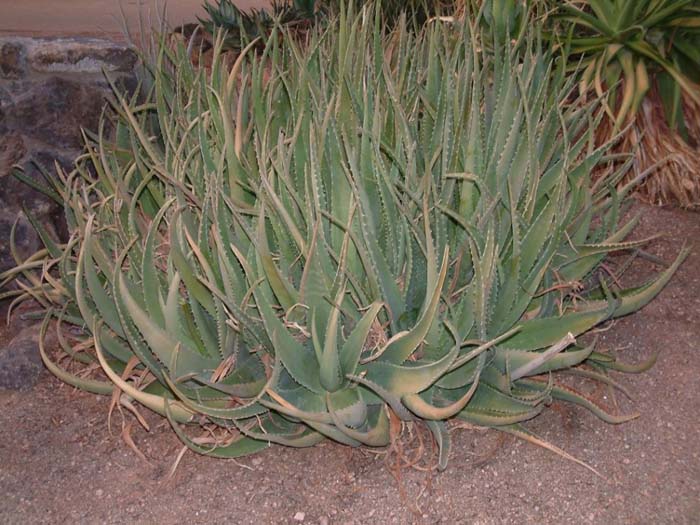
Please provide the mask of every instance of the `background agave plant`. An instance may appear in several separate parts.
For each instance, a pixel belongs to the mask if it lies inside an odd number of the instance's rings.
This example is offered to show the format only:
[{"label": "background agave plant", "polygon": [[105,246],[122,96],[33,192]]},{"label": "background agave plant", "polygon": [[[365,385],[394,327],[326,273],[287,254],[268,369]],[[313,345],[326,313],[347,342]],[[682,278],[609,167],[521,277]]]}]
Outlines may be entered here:
[{"label": "background agave plant", "polygon": [[[343,0],[293,0],[273,1],[268,9],[255,9],[245,12],[238,8],[233,0],[217,0],[216,4],[211,4],[205,0],[204,7],[209,17],[199,20],[211,35],[216,35],[218,31],[225,31],[228,35],[223,45],[228,49],[240,50],[248,42],[260,36],[269,34],[275,24],[306,27],[317,20],[335,16],[348,3]],[[391,28],[404,14],[414,28],[418,28],[427,20],[442,13],[459,10],[463,0],[444,0],[433,2],[422,0],[383,0],[377,4],[385,24]],[[363,0],[356,2],[357,6],[367,3]]]},{"label": "background agave plant", "polygon": [[602,96],[604,86],[615,86],[622,80],[620,89],[611,93],[607,109],[619,128],[638,110],[643,99],[653,82],[661,84],[660,92],[670,126],[687,135],[680,103],[682,91],[696,103],[700,103],[700,51],[698,38],[700,27],[700,2],[693,0],[673,0],[632,2],[620,0],[587,0],[566,2],[559,8],[559,19],[571,23],[562,26],[562,31],[572,34],[566,41],[573,56],[583,55],[582,91],[587,91],[589,86]]},{"label": "background agave plant", "polygon": [[697,160],[700,131],[697,124],[700,105],[700,2],[696,0],[629,1],[623,0],[583,0],[563,2],[555,11],[554,31],[572,56],[571,68],[582,68],[580,92],[594,91],[598,97],[607,92],[606,112],[610,117],[608,136],[616,134],[631,121],[637,125],[627,136],[626,150],[638,148],[641,171],[646,169],[668,155],[670,164],[647,182],[646,189],[652,199],[664,201],[675,200],[686,206],[697,206],[700,202],[700,165]]},{"label": "background agave plant", "polygon": [[[632,164],[594,145],[593,130],[603,116],[593,106],[567,104],[575,85],[532,37],[492,55],[484,53],[480,33],[467,24],[428,23],[421,32],[408,31],[405,19],[387,34],[377,12],[342,10],[327,28],[312,31],[303,49],[276,27],[255,59],[248,44],[229,71],[219,59],[222,43],[218,41],[211,71],[193,69],[185,46],[159,48],[146,101],[121,97],[110,115],[115,131],[112,141],[103,130],[87,139],[86,155],[48,191],[64,202],[72,239],[62,246],[44,235],[46,250],[22,264],[11,274],[24,280],[17,300],[33,297],[47,308],[43,333],[55,318],[62,350],[54,355],[41,348],[46,366],[65,382],[93,392],[113,395],[135,412],[135,402],[167,417],[178,435],[193,451],[233,458],[276,444],[304,447],[329,439],[352,446],[383,446],[397,438],[395,422],[425,422],[439,444],[441,469],[449,457],[448,421],[456,418],[539,441],[522,426],[555,399],[580,404],[612,424],[634,417],[613,415],[557,379],[556,370],[575,370],[589,378],[615,385],[606,370],[635,370],[578,338],[599,324],[641,308],[661,290],[688,252],[646,285],[624,291],[597,270],[608,252],[636,248],[645,241],[625,242],[636,221],[622,222],[622,203],[634,184],[614,189]],[[87,377],[73,368],[94,369],[97,363],[106,377]],[[590,172],[603,163],[609,175],[593,183]],[[70,341],[65,325],[76,328],[83,335]],[[192,436],[204,426],[207,438]]]},{"label": "background agave plant", "polygon": [[268,9],[252,9],[248,11],[242,11],[232,0],[218,0],[214,5],[205,0],[204,8],[207,13],[207,19],[200,18],[200,22],[211,35],[216,35],[219,31],[223,31],[227,34],[223,45],[228,49],[239,50],[249,42],[263,35],[267,35],[276,23],[285,25],[292,24],[299,24],[308,25],[318,13],[316,0],[293,0],[273,1]]}]

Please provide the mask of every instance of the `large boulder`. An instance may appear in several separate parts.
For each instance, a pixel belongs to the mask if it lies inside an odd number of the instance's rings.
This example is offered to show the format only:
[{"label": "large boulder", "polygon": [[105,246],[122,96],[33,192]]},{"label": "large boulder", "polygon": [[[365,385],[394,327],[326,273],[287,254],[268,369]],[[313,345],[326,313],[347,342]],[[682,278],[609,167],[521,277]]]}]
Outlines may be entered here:
[{"label": "large boulder", "polygon": [[137,56],[130,48],[105,40],[78,38],[48,38],[0,37],[0,273],[16,265],[10,249],[10,232],[15,224],[15,246],[20,257],[25,258],[40,248],[41,244],[27,217],[36,219],[51,235],[65,242],[67,233],[61,205],[33,187],[13,176],[14,168],[19,168],[26,178],[37,184],[46,185],[45,173],[55,178],[57,164],[63,171],[72,171],[73,161],[83,148],[82,129],[97,131],[105,103],[112,94],[107,79],[126,90],[133,91],[137,85],[134,73]]},{"label": "large boulder", "polygon": [[105,103],[105,92],[97,86],[54,76],[39,83],[34,83],[26,93],[15,97],[13,104],[3,108],[5,127],[11,130],[20,131],[28,138],[40,141],[55,148],[78,149],[82,146],[81,128],[96,129]]},{"label": "large boulder", "polygon": [[38,326],[32,326],[23,330],[17,335],[12,340],[5,348],[0,349],[0,389],[13,390],[28,390],[36,384],[44,368],[39,349]]},{"label": "large boulder", "polygon": [[68,73],[94,73],[100,75],[104,72],[111,73],[132,73],[137,61],[137,55],[133,50],[118,44],[109,41],[94,39],[60,39],[35,40],[28,44],[27,62],[34,71],[53,73],[61,72]]},{"label": "large boulder", "polygon": [[[19,132],[5,132],[0,135],[0,181],[4,182],[4,178],[12,172],[13,166],[21,162],[27,152],[26,146],[22,136]],[[0,119],[3,117],[0,112]]]},{"label": "large boulder", "polygon": [[24,74],[25,69],[24,50],[23,46],[14,42],[7,42],[5,43],[0,43],[0,78],[5,79],[20,79]]}]

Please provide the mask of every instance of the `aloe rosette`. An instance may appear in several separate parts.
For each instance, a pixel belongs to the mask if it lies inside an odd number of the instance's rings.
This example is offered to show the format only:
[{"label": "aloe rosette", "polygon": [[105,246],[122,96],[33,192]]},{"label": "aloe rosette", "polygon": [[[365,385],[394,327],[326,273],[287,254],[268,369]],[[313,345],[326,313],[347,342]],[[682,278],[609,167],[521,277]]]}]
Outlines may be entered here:
[{"label": "aloe rosette", "polygon": [[[614,384],[607,371],[633,369],[578,339],[597,325],[640,309],[664,287],[688,251],[646,285],[624,290],[597,270],[609,252],[639,248],[645,241],[626,241],[637,221],[621,222],[629,186],[614,190],[631,163],[594,146],[592,135],[600,115],[592,105],[570,104],[574,85],[533,37],[492,55],[482,50],[480,33],[468,24],[429,22],[421,32],[409,31],[402,21],[388,34],[370,9],[344,11],[327,27],[313,29],[303,47],[277,28],[266,41],[247,46],[230,69],[217,53],[210,71],[191,67],[186,48],[161,44],[151,66],[146,100],[119,98],[108,118],[115,132],[88,136],[86,154],[48,191],[64,202],[72,238],[63,246],[44,236],[47,249],[15,270],[26,281],[17,300],[33,296],[48,309],[43,331],[57,318],[62,352],[84,367],[99,364],[106,377],[85,378],[42,350],[48,368],[66,382],[98,394],[120,391],[123,404],[136,402],[167,417],[182,440],[197,452],[224,457],[242,456],[274,444],[304,447],[329,439],[352,446],[383,446],[391,442],[390,419],[425,422],[439,443],[441,469],[449,456],[448,420],[457,419],[529,437],[522,423],[538,415],[554,398],[581,405],[610,423],[626,421],[558,380],[556,371],[575,369],[587,377]],[[190,438],[194,427],[217,428],[215,443]],[[63,335],[67,323],[83,331],[77,344]],[[607,165],[609,174],[592,182],[591,171]]]}]

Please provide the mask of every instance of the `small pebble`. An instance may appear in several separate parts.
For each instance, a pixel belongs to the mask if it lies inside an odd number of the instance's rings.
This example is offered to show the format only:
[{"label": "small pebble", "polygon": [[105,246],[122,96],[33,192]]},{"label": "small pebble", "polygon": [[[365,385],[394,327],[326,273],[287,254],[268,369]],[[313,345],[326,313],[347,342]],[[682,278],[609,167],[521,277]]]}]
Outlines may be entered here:
[{"label": "small pebble", "polygon": [[95,493],[97,497],[101,497],[103,495],[104,491],[101,489],[97,489]]},{"label": "small pebble", "polygon": [[305,518],[305,513],[301,512],[297,512],[294,516],[294,520],[299,522],[303,522]]}]

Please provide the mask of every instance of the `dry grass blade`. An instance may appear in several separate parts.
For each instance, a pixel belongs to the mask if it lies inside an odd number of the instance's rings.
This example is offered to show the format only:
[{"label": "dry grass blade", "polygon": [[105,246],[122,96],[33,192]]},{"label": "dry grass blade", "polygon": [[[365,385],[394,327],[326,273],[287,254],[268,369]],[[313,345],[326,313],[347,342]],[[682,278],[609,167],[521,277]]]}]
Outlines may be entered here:
[{"label": "dry grass blade", "polygon": [[531,432],[511,427],[504,427],[499,429],[531,443],[546,449],[554,453],[587,469],[602,479],[609,481],[611,481],[590,465],[570,454],[558,447],[542,439]]},{"label": "dry grass blade", "polygon": [[[123,418],[123,414],[121,410],[121,406],[120,399],[122,395],[122,391],[119,388],[115,387],[113,392],[111,398],[108,410],[108,419],[107,417],[108,428],[111,434],[111,420],[114,409],[117,408],[122,414],[122,427],[124,427]],[[128,379],[131,374],[140,361],[134,356],[127,363],[121,377],[125,380]],[[144,428],[148,429],[147,424]]]},{"label": "dry grass blade", "polygon": [[138,447],[135,443],[133,439],[131,431],[134,423],[130,422],[124,425],[122,429],[121,436],[123,440],[137,455],[140,458],[149,465],[152,465],[145,455]]},{"label": "dry grass blade", "polygon": [[[676,204],[689,209],[698,209],[700,205],[700,106],[686,96],[683,100],[688,139],[687,141],[676,131],[668,127],[662,103],[657,91],[653,90],[648,94],[636,116],[635,124],[618,145],[616,149],[621,152],[634,151],[636,156],[635,170],[628,175],[624,182],[630,182],[636,175],[658,165],[648,177],[638,187],[637,194],[642,200],[655,205]],[[599,137],[605,136],[609,131],[604,124],[599,133]]]},{"label": "dry grass blade", "polygon": [[168,473],[165,479],[168,480],[172,479],[182,459],[187,451],[189,450],[187,446],[183,446],[177,455],[175,460]]},{"label": "dry grass blade", "polygon": [[131,402],[131,400],[125,395],[127,394],[123,394],[120,398],[120,405],[126,408],[134,414],[138,421],[143,427],[146,431],[150,431],[150,427],[143,416]]}]

